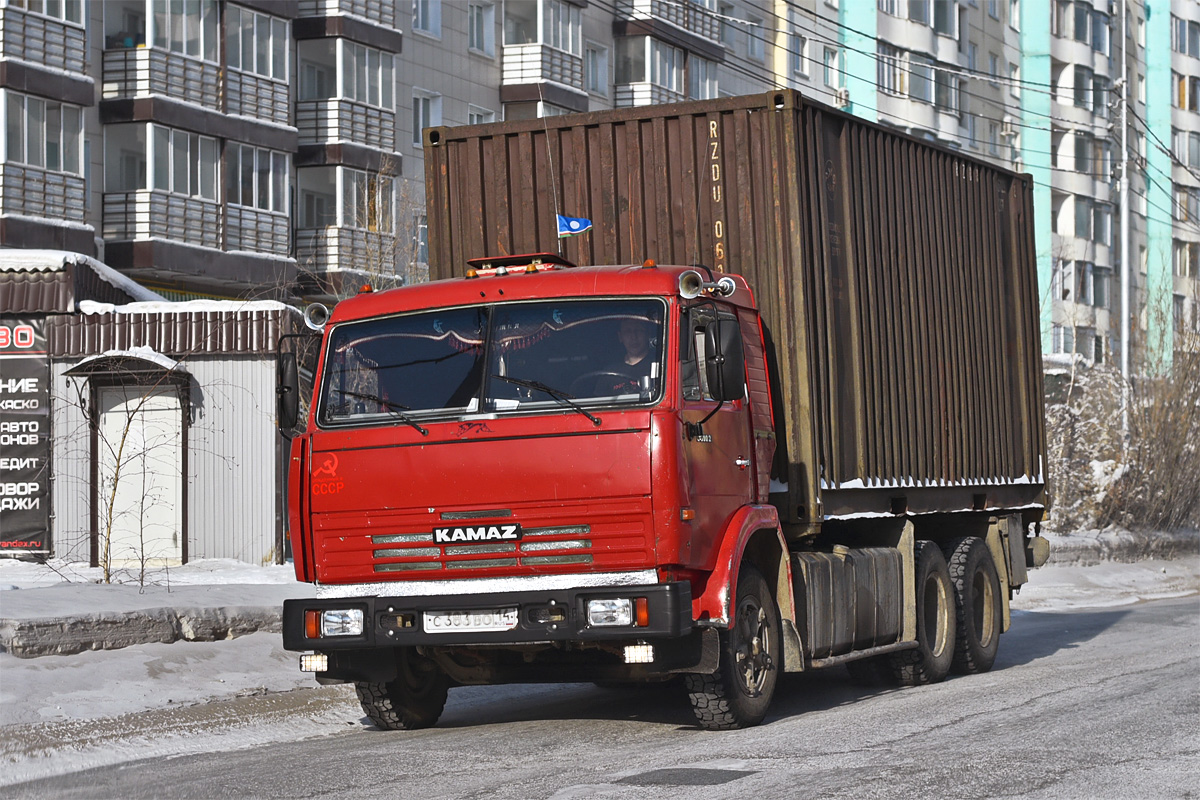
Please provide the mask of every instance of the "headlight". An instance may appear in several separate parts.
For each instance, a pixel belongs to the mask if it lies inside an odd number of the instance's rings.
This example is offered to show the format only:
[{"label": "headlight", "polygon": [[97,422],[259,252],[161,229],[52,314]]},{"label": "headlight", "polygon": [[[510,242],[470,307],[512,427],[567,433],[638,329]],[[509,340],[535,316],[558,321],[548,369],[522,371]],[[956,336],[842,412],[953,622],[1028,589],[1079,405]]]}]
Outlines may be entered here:
[{"label": "headlight", "polygon": [[613,626],[630,626],[633,622],[633,601],[628,598],[619,598],[615,599],[599,599],[589,600],[587,604],[587,615],[589,623],[592,627]]},{"label": "headlight", "polygon": [[363,632],[364,612],[360,609],[323,610],[321,621],[321,633],[323,637],[344,636],[360,636]]}]

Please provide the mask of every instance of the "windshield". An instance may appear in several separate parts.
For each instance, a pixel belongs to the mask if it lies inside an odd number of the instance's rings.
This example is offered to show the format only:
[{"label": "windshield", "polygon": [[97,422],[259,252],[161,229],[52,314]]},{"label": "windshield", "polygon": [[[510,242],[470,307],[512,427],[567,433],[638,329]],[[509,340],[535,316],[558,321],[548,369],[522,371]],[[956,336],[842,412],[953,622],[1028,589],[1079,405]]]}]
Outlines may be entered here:
[{"label": "windshield", "polygon": [[428,311],[339,325],[330,334],[318,420],[323,425],[382,423],[478,413],[497,413],[551,409],[593,417],[583,407],[636,405],[655,402],[661,397],[664,302],[653,299],[621,299],[514,303]]}]

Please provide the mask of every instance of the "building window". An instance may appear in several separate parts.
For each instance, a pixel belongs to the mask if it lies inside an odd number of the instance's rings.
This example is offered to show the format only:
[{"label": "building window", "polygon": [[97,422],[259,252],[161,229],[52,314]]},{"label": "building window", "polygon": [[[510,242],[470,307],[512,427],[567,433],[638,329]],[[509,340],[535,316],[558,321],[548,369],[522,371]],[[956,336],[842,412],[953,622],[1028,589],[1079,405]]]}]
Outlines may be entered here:
[{"label": "building window", "polygon": [[8,0],[7,6],[24,9],[28,11],[78,25],[83,25],[82,0]]},{"label": "building window", "polygon": [[1175,184],[1174,189],[1174,217],[1177,221],[1193,223],[1200,222],[1200,189],[1182,186]]},{"label": "building window", "polygon": [[901,62],[902,56],[902,50],[880,41],[877,46],[877,81],[880,91],[888,94],[900,96],[905,95],[905,72]]},{"label": "building window", "polygon": [[988,0],[987,5],[988,15],[995,19],[1000,19],[999,0]]},{"label": "building window", "polygon": [[608,48],[593,42],[588,42],[585,49],[584,68],[585,87],[589,93],[607,97],[609,89],[609,65]]},{"label": "building window", "polygon": [[1106,309],[1110,307],[1110,291],[1112,276],[1112,271],[1110,268],[1095,266],[1093,270],[1093,285],[1092,289],[1093,301],[1093,305],[1098,308],[1102,308]]},{"label": "building window", "polygon": [[754,60],[761,61],[765,60],[765,41],[764,20],[759,17],[750,16],[747,20],[747,57]]},{"label": "building window", "polygon": [[1172,41],[1172,49],[1176,52],[1195,58],[1200,58],[1200,22],[1184,20],[1172,14],[1171,19]]},{"label": "building window", "polygon": [[916,54],[910,54],[909,59],[910,72],[909,77],[909,97],[914,100],[929,103],[933,101],[933,74],[932,59]]},{"label": "building window", "polygon": [[153,189],[215,201],[217,197],[217,143],[215,139],[184,131],[151,124],[152,136],[150,142],[150,181]]},{"label": "building window", "polygon": [[1196,278],[1200,278],[1200,242],[1188,242],[1180,240],[1173,240],[1173,260],[1174,274],[1178,276]]},{"label": "building window", "polygon": [[287,68],[289,45],[288,26],[285,20],[246,10],[230,4],[226,11],[226,61],[229,68],[253,73],[283,81],[288,79]]},{"label": "building window", "polygon": [[969,41],[967,51],[967,65],[969,71],[974,72],[978,70],[978,62],[977,58],[978,54],[978,49],[977,44]]},{"label": "building window", "polygon": [[736,51],[736,30],[734,8],[732,4],[724,3],[718,3],[718,16],[720,20],[719,34],[720,42],[734,54]]},{"label": "building window", "polygon": [[425,128],[438,126],[442,124],[442,96],[414,88],[412,109],[413,117],[413,145],[418,148],[422,146],[422,132]]},{"label": "building window", "polygon": [[878,0],[877,6],[878,10],[892,16],[899,16],[899,4],[900,0]]},{"label": "building window", "polygon": [[692,55],[688,60],[689,83],[689,98],[699,100],[715,99],[718,95],[717,63]]},{"label": "building window", "polygon": [[929,6],[930,0],[909,0],[908,5],[908,18],[912,21],[924,25],[928,25],[930,21]]},{"label": "building window", "polygon": [[1052,351],[1057,354],[1069,354],[1074,352],[1074,330],[1072,326],[1052,325]]},{"label": "building window", "polygon": [[394,213],[394,178],[349,168],[340,168],[342,183],[342,204],[340,226],[389,233],[393,231]]},{"label": "building window", "polygon": [[1094,297],[1093,291],[1094,285],[1094,265],[1089,262],[1075,262],[1075,278],[1077,282],[1075,302],[1092,306]]},{"label": "building window", "polygon": [[490,123],[495,121],[495,112],[487,109],[472,105],[468,105],[468,124],[473,125]]},{"label": "building window", "polygon": [[392,54],[342,39],[338,39],[341,48],[342,82],[342,97],[389,110],[394,108],[393,100],[394,74],[394,58]]},{"label": "building window", "polygon": [[468,8],[467,20],[468,30],[468,46],[469,50],[489,56],[495,56],[495,4],[469,3]]},{"label": "building window", "polygon": [[992,80],[988,82],[993,86],[998,86],[998,79],[1000,75],[999,64],[999,58],[997,54],[989,52],[989,62],[988,73]]},{"label": "building window", "polygon": [[1174,84],[1173,102],[1176,107],[1183,110],[1194,111],[1200,110],[1200,77],[1184,75],[1173,71],[1172,76]]},{"label": "building window", "polygon": [[653,38],[648,37],[650,72],[649,78],[651,83],[673,92],[682,94],[683,88],[684,51]]},{"label": "building window", "polygon": [[21,163],[53,171],[81,175],[82,111],[79,107],[19,94],[11,91],[7,93],[6,152],[5,161],[13,163]]},{"label": "building window", "polygon": [[979,145],[977,127],[977,119],[976,115],[968,112],[965,116],[967,131],[967,139],[969,147],[973,149],[978,149]]},{"label": "building window", "polygon": [[1015,98],[1019,98],[1021,91],[1020,65],[1016,63],[1010,63],[1008,69],[1008,77],[1010,84],[1010,95]]},{"label": "building window", "polygon": [[562,0],[546,0],[544,8],[544,32],[543,43],[577,56],[582,56],[582,32],[581,11],[579,7],[568,4]]},{"label": "building window", "polygon": [[808,77],[809,45],[808,38],[798,33],[792,33],[791,38],[791,44],[789,51],[790,70],[794,76]]},{"label": "building window", "polygon": [[436,37],[441,37],[441,0],[413,0],[413,18],[412,29]]},{"label": "building window", "polygon": [[287,187],[288,183],[288,155],[284,153],[237,143],[227,143],[225,157],[227,168],[226,195],[227,203],[282,213],[288,211]]},{"label": "building window", "polygon": [[992,122],[988,126],[988,152],[990,155],[999,156],[999,124]]},{"label": "building window", "polygon": [[1094,50],[1106,56],[1110,54],[1110,17],[1106,14],[1093,11],[1091,18],[1091,45]]},{"label": "building window", "polygon": [[1015,30],[1020,30],[1020,0],[1009,0],[1009,15],[1008,22],[1009,26]]},{"label": "building window", "polygon": [[826,87],[840,88],[841,84],[839,50],[828,47],[824,49],[823,60],[823,81]]},{"label": "building window", "polygon": [[935,32],[941,35],[957,38],[958,33],[957,28],[958,20],[957,3],[944,0],[934,0],[933,11],[933,20]]},{"label": "building window", "polygon": [[947,113],[958,114],[960,109],[960,86],[956,73],[943,69],[936,69],[935,74],[935,106],[941,111]]},{"label": "building window", "polygon": [[153,41],[155,47],[216,63],[218,59],[217,5],[215,0],[192,0],[186,3],[181,0],[152,0],[154,28]]},{"label": "building window", "polygon": [[1075,106],[1091,110],[1094,96],[1093,72],[1089,68],[1080,66],[1074,66],[1074,79],[1073,100]]}]

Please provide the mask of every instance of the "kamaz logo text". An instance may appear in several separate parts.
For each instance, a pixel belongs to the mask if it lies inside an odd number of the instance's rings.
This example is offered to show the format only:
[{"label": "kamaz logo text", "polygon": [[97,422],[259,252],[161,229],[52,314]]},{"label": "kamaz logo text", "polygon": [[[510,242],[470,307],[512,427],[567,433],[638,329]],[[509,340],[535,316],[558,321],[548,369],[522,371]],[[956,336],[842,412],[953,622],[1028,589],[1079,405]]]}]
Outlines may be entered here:
[{"label": "kamaz logo text", "polygon": [[503,524],[501,525],[487,525],[471,527],[439,528],[434,528],[434,538],[436,543],[477,542],[490,541],[515,541],[521,539],[521,529],[519,524]]}]

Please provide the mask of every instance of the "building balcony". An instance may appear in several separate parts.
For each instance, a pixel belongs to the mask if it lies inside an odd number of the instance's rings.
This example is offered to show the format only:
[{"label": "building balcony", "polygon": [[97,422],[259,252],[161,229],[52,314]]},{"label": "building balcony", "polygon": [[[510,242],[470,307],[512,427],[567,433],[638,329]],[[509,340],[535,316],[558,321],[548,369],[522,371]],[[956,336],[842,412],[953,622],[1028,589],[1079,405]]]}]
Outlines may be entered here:
[{"label": "building balcony", "polygon": [[243,251],[283,256],[289,253],[291,244],[290,235],[290,223],[288,214],[229,204],[225,207],[226,215],[224,249],[228,251]]},{"label": "building balcony", "polygon": [[345,270],[352,270],[388,274],[394,273],[397,254],[397,237],[391,233],[344,227],[331,226],[323,228],[297,228],[296,233],[296,261],[300,268],[317,273]]},{"label": "building balcony", "polygon": [[86,186],[83,176],[61,173],[15,163],[0,163],[0,214],[51,220],[56,224],[77,224],[84,227]]},{"label": "building balcony", "polygon": [[105,193],[103,197],[103,238],[110,240],[130,240],[165,239],[218,250],[222,246],[221,204],[216,201],[152,190],[137,191]]},{"label": "building balcony", "polygon": [[670,24],[686,32],[715,43],[719,38],[720,22],[714,13],[689,0],[621,0],[617,0],[616,19],[625,21],[644,20],[659,20]]},{"label": "building balcony", "polygon": [[299,131],[299,145],[318,145],[336,142],[346,142],[364,145],[391,153],[395,151],[395,112],[351,100],[334,98],[296,102],[296,124]]},{"label": "building balcony", "polygon": [[615,86],[615,107],[629,107],[655,105],[680,102],[686,99],[686,94],[678,93],[649,82],[630,83]]},{"label": "building balcony", "polygon": [[0,10],[0,57],[19,60],[67,72],[86,74],[87,68],[86,56],[87,52],[85,28],[76,25],[30,13],[18,8],[7,6]]},{"label": "building balcony", "polygon": [[508,86],[536,84],[549,81],[567,86],[579,91],[583,91],[583,58],[562,50],[542,44],[504,45],[502,59],[502,85]]},{"label": "building balcony", "polygon": [[283,125],[290,125],[289,86],[286,82],[230,68],[226,73],[226,113],[239,115],[268,121]]},{"label": "building balcony", "polygon": [[299,0],[299,17],[355,16],[362,18],[387,28],[398,30],[397,4],[392,0]]},{"label": "building balcony", "polygon": [[106,100],[160,95],[187,102],[221,112],[221,70],[218,64],[181,54],[143,46],[139,47],[107,50],[103,53],[103,76],[102,97]]}]

